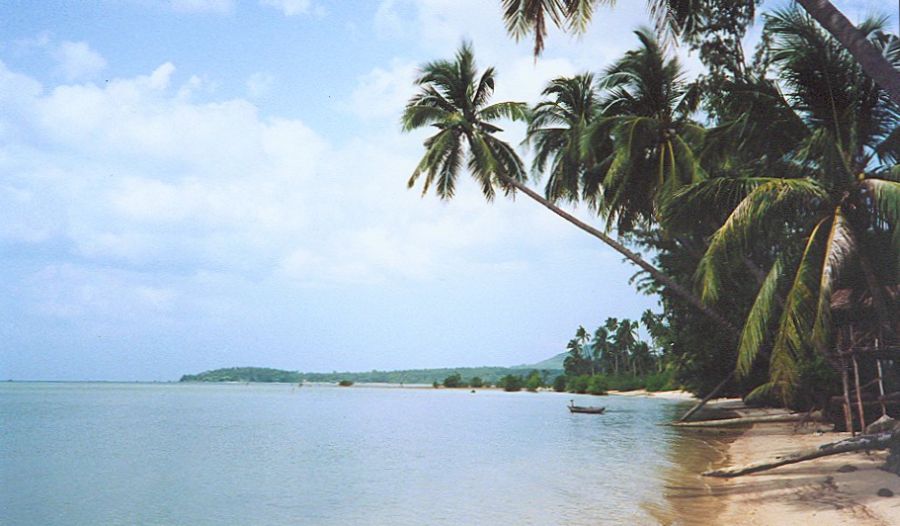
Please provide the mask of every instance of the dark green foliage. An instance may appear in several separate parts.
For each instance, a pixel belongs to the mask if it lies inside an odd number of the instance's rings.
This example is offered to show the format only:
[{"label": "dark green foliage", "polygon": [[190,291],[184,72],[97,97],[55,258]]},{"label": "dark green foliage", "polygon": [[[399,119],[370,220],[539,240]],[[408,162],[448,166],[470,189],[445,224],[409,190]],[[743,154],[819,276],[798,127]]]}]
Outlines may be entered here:
[{"label": "dark green foliage", "polygon": [[301,374],[297,372],[267,368],[247,367],[237,367],[212,370],[193,375],[183,375],[179,382],[267,382],[290,383],[300,383],[303,378]]},{"label": "dark green foliage", "polygon": [[560,375],[555,378],[553,384],[553,388],[555,392],[565,392],[567,385],[567,377],[564,375]]},{"label": "dark green foliage", "polygon": [[512,392],[521,391],[524,385],[524,381],[522,377],[518,375],[508,374],[501,379],[497,382],[497,386],[502,388],[505,391]]},{"label": "dark green foliage", "polygon": [[675,372],[674,368],[668,368],[661,372],[653,374],[651,374],[644,378],[644,387],[647,391],[652,392],[674,390],[679,388],[675,378]]},{"label": "dark green foliage", "polygon": [[588,383],[587,390],[588,394],[599,395],[604,395],[609,388],[609,384],[607,380],[604,376],[600,375],[596,375],[591,377]]},{"label": "dark green foliage", "polygon": [[339,386],[346,387],[352,386],[354,382],[350,380],[344,379],[345,380],[340,380],[338,383]]},{"label": "dark green foliage", "polygon": [[476,376],[470,380],[469,385],[474,388],[479,388],[484,387],[484,382],[480,377]]},{"label": "dark green foliage", "polygon": [[463,383],[461,375],[458,373],[453,373],[445,378],[443,381],[443,386],[447,388],[452,388],[465,387],[467,386]]},{"label": "dark green foliage", "polygon": [[578,376],[569,377],[569,379],[566,387],[566,391],[581,394],[587,393],[590,383],[591,376],[587,375],[582,375]]},{"label": "dark green foliage", "polygon": [[526,389],[531,392],[536,392],[540,388],[544,387],[545,384],[541,375],[539,371],[533,370],[529,374],[526,378],[524,384]]}]

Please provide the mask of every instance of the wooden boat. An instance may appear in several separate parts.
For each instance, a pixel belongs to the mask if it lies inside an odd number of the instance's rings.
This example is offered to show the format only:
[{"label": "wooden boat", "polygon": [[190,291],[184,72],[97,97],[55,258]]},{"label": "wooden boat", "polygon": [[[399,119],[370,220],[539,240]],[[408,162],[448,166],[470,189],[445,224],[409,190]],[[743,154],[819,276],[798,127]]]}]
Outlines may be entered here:
[{"label": "wooden boat", "polygon": [[570,405],[567,406],[571,414],[572,413],[599,414],[603,414],[605,410],[605,407],[579,406],[574,405],[574,401],[570,401]]}]

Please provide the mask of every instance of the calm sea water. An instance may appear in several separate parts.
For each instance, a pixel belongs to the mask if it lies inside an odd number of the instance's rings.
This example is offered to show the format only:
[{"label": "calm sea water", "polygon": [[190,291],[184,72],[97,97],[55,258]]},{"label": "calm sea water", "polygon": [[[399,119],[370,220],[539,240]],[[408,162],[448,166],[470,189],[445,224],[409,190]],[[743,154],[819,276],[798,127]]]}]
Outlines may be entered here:
[{"label": "calm sea water", "polygon": [[0,525],[200,525],[211,524],[306,525],[384,524],[395,525],[488,524],[656,524],[648,510],[664,506],[664,473],[672,467],[673,430],[659,425],[682,408],[670,401],[633,397],[574,397],[579,404],[608,406],[606,415],[570,415],[565,406],[572,395],[419,389],[349,388],[276,385],[28,383],[0,383]]}]

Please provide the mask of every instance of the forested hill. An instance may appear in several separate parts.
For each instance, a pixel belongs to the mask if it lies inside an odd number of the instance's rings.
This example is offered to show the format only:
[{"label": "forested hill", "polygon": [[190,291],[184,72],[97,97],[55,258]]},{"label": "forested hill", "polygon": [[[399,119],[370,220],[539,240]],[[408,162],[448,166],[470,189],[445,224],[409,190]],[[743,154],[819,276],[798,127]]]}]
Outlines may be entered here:
[{"label": "forested hill", "polygon": [[249,367],[235,367],[212,370],[193,375],[183,375],[179,382],[272,382],[295,383],[302,381],[300,373],[293,371],[289,371],[269,368]]},{"label": "forested hill", "polygon": [[[528,366],[518,366],[516,367],[472,367],[425,369],[386,371],[354,372],[308,373],[267,368],[246,367],[219,369],[181,377],[180,382],[274,382],[297,383],[302,381],[317,382],[337,382],[343,380],[348,380],[358,383],[430,384],[441,381],[457,372],[465,381],[477,376],[487,382],[494,383],[502,377],[510,374],[520,375],[536,368]],[[546,376],[551,377],[563,372],[557,369],[546,369]]]}]

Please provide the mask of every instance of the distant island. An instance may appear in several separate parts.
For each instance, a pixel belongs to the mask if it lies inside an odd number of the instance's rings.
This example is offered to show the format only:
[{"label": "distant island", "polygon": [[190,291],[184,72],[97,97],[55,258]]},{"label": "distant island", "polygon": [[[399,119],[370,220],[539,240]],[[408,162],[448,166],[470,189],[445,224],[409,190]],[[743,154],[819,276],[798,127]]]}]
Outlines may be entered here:
[{"label": "distant island", "polygon": [[474,367],[419,369],[385,371],[310,373],[258,367],[237,367],[217,369],[194,374],[186,374],[180,378],[179,382],[240,382],[291,383],[312,382],[335,383],[345,380],[357,383],[424,384],[431,384],[444,381],[449,375],[458,374],[465,378],[477,377],[493,384],[508,375],[521,375],[531,370],[538,370],[550,377],[563,374],[562,364],[563,354],[535,364],[509,367]]}]

